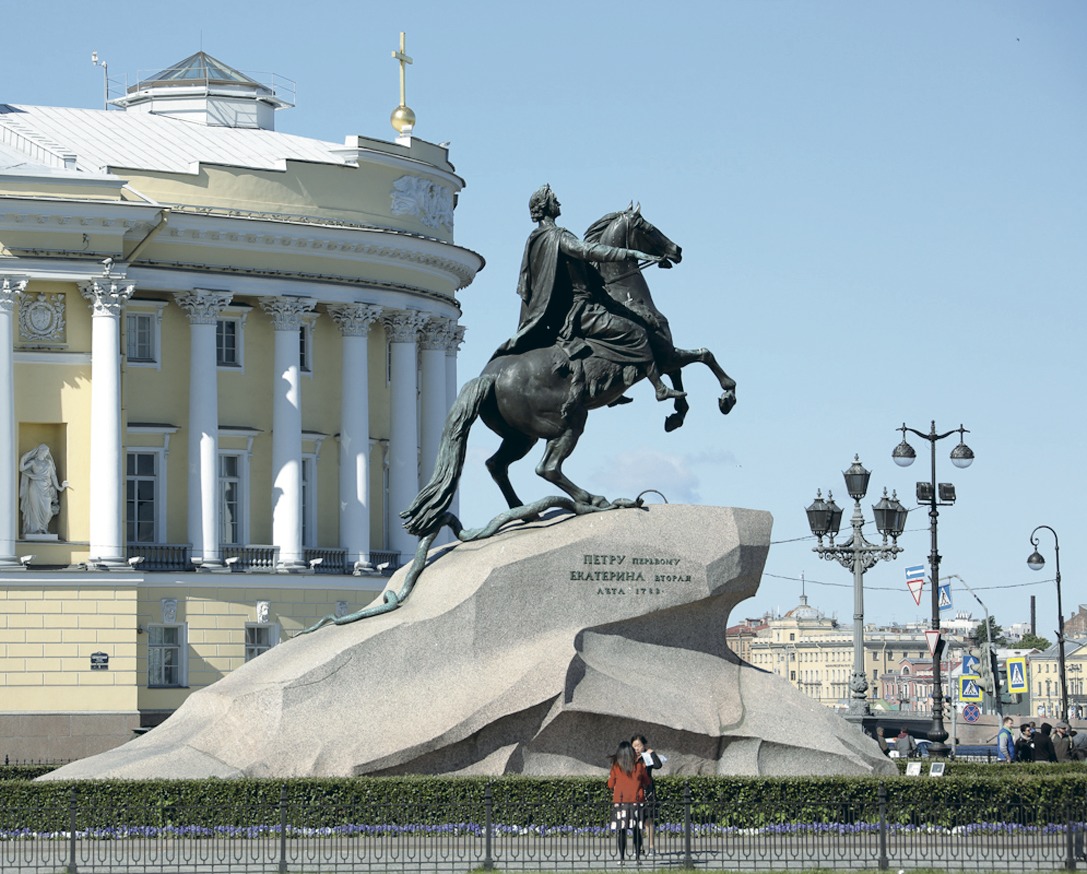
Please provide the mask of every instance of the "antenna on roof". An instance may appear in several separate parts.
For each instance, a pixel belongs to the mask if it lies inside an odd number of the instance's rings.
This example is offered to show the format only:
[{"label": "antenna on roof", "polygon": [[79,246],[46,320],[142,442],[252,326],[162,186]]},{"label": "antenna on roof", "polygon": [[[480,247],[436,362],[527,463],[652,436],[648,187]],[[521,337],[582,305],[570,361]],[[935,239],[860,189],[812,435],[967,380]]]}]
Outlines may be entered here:
[{"label": "antenna on roof", "polygon": [[91,55],[91,61],[94,66],[101,66],[103,73],[104,103],[103,108],[108,110],[108,63],[104,60],[99,59],[96,49]]}]

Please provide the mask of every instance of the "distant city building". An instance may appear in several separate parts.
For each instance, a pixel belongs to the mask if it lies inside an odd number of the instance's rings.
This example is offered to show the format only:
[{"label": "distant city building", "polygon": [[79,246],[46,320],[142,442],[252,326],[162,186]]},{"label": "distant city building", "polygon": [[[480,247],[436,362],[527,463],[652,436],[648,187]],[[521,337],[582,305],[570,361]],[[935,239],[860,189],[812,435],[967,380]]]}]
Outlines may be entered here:
[{"label": "distant city building", "polygon": [[[751,664],[779,675],[813,699],[828,707],[843,709],[848,705],[854,653],[852,629],[844,627],[809,604],[805,594],[798,605],[780,617],[765,617],[764,626],[752,636],[742,638]],[[922,626],[888,627],[865,626],[865,673],[869,681],[872,707],[877,710],[925,710],[931,691],[931,660]],[[904,683],[901,676],[904,665],[921,665],[928,659],[927,669],[909,668]]]},{"label": "distant city building", "polygon": [[1065,620],[1064,627],[1066,636],[1081,639],[1087,639],[1087,606],[1079,604],[1077,612],[1073,614]]},{"label": "distant city building", "polygon": [[[844,711],[848,704],[853,661],[853,632],[808,603],[807,595],[802,595],[797,606],[780,616],[768,614],[760,619],[748,619],[727,629],[727,643],[743,660],[777,675],[825,706]],[[870,703],[874,712],[893,711],[927,714],[931,712],[932,665],[923,622],[906,626],[865,626],[865,668],[869,682]],[[1055,644],[1041,652],[1027,649],[997,648],[997,660],[1003,696],[1002,712],[1046,718],[1053,722],[1060,718],[1059,648]],[[940,622],[947,648],[940,667],[944,683],[943,693],[960,711],[964,703],[960,697],[964,655],[985,656],[984,641],[974,641],[971,636],[981,623],[968,612],[960,612],[951,620]],[[1087,640],[1072,640],[1070,634],[1065,641],[1069,704],[1073,720],[1087,719]],[[1026,658],[1028,692],[1009,696],[1006,667],[1008,657]],[[979,704],[985,714],[997,712],[996,700],[986,692]]]},{"label": "distant city building", "polygon": [[[1061,692],[1059,666],[1059,646],[1055,643],[1044,651],[1031,653],[1028,657],[1028,663],[1031,701],[1030,714],[1047,719],[1052,722],[1065,718],[1061,713]],[[1087,689],[1084,682],[1087,677],[1087,640],[1074,640],[1066,633],[1065,656],[1069,708],[1073,719],[1087,719]]]},{"label": "distant city building", "polygon": [[730,650],[746,662],[751,662],[751,643],[757,636],[761,632],[768,628],[767,618],[747,618],[742,623],[726,628],[726,643]]}]

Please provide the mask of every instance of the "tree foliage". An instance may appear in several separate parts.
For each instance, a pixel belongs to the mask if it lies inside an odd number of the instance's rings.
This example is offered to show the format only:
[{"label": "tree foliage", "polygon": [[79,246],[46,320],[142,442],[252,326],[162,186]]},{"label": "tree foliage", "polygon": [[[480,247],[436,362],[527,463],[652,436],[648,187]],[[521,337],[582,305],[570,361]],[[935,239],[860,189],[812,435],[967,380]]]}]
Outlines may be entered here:
[{"label": "tree foliage", "polygon": [[1018,648],[1028,649],[1046,650],[1051,646],[1051,642],[1046,638],[1028,632],[1021,637],[1017,644]]},{"label": "tree foliage", "polygon": [[[991,633],[991,641],[994,646],[1007,646],[1007,639],[1002,626],[997,623],[994,617],[990,616],[988,620]],[[986,630],[986,624],[983,620],[977,626],[971,635],[978,645],[983,646],[989,642],[990,638]]]}]

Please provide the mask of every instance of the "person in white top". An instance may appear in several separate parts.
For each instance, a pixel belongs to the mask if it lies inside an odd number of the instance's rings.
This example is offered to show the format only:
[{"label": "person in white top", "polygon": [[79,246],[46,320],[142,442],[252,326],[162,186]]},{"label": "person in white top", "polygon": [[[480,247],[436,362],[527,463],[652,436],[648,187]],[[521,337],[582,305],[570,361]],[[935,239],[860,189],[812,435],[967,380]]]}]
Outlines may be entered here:
[{"label": "person in white top", "polygon": [[667,758],[659,755],[652,749],[644,735],[635,735],[631,741],[634,751],[642,759],[650,778],[646,794],[645,804],[643,814],[643,826],[645,851],[648,856],[654,854],[654,830],[658,809],[653,779],[653,770],[661,767]]}]

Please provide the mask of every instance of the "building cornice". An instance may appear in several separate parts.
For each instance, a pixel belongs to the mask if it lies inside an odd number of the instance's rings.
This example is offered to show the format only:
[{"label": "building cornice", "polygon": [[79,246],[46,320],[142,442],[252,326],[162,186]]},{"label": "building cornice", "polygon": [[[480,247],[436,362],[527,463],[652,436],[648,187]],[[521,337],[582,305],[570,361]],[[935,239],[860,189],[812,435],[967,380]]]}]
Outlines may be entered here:
[{"label": "building cornice", "polygon": [[[422,288],[398,283],[354,280],[318,274],[189,264],[167,264],[143,265],[138,263],[127,268],[127,276],[142,293],[175,293],[181,289],[208,288],[233,294],[235,298],[226,309],[251,307],[240,298],[268,296],[269,280],[275,280],[281,293],[314,297],[318,303],[327,305],[363,303],[391,309],[423,308],[429,315],[459,318],[462,309],[457,298]],[[0,274],[17,272],[37,282],[83,282],[102,274],[99,259],[63,260],[56,258],[0,258]]]},{"label": "building cornice", "polygon": [[[448,295],[469,285],[485,262],[479,254],[444,240],[404,231],[365,226],[189,211],[172,209],[170,223],[142,251],[132,266],[238,272],[277,278],[287,277],[340,283],[393,285],[372,275],[375,268],[403,268],[419,281],[394,284],[399,288]],[[42,231],[70,235],[70,241],[43,248],[9,245],[9,250],[20,257],[90,259],[120,256],[126,235],[143,236],[157,225],[161,207],[129,203],[86,203],[0,198],[0,232]],[[179,244],[217,253],[229,264],[266,263],[269,251],[318,259],[330,269],[320,271],[259,267],[237,267],[200,263],[197,250],[192,260],[170,259],[165,252]],[[100,240],[92,252],[90,239],[105,234],[110,250],[103,251]]]}]

